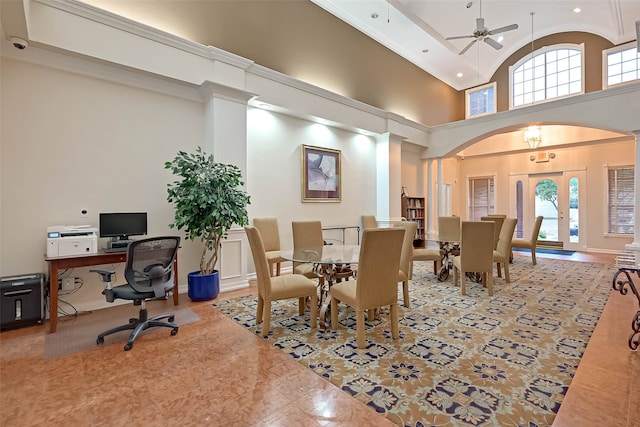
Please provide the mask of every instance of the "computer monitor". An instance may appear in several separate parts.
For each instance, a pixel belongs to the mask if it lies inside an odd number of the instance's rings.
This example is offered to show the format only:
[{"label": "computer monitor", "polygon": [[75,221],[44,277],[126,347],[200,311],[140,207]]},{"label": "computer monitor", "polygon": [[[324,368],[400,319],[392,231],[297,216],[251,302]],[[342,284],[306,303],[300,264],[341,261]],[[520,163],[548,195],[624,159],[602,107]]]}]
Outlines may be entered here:
[{"label": "computer monitor", "polygon": [[139,212],[137,213],[99,213],[99,220],[100,237],[109,237],[113,240],[128,240],[130,236],[143,235],[147,234],[147,212]]}]

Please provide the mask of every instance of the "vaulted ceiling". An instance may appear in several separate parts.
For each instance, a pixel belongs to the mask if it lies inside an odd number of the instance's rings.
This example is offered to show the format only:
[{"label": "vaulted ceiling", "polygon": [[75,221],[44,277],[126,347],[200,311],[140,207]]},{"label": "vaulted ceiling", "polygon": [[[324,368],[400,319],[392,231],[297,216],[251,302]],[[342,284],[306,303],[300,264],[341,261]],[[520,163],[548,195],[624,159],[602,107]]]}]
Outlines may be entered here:
[{"label": "vaulted ceiling", "polygon": [[[486,83],[505,59],[534,40],[552,34],[572,31],[594,33],[617,45],[636,39],[636,21],[640,20],[640,1],[635,0],[389,0],[310,0],[454,88],[459,90]],[[489,36],[493,40],[503,47],[497,50],[482,40],[473,44],[463,55],[459,54],[474,38],[446,39],[450,37],[470,35],[476,30],[478,17],[484,18],[484,27],[491,30],[516,24],[519,28]]]}]

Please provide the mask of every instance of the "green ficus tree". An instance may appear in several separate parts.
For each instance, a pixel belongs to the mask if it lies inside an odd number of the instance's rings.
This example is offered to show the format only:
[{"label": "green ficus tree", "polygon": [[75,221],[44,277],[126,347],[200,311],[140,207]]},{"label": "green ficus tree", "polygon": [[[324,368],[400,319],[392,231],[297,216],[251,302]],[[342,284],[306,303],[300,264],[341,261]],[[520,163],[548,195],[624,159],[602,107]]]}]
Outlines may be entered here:
[{"label": "green ficus tree", "polygon": [[218,261],[221,240],[227,237],[229,230],[236,224],[240,226],[248,225],[247,207],[250,203],[250,198],[243,189],[242,174],[240,168],[234,165],[215,162],[212,154],[207,154],[198,146],[195,153],[179,152],[173,160],[165,163],[165,169],[170,169],[179,179],[167,185],[167,200],[175,206],[175,220],[169,227],[184,231],[189,240],[202,240],[204,247],[200,263],[200,274],[212,274]]}]

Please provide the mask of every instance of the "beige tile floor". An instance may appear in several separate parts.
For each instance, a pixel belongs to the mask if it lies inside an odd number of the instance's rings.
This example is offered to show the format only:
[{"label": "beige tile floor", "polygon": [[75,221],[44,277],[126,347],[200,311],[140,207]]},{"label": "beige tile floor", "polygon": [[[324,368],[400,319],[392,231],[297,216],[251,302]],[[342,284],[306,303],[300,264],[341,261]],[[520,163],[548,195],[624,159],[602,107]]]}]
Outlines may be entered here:
[{"label": "beige tile floor", "polygon": [[[203,425],[246,426],[386,426],[392,423],[260,339],[246,332],[243,328],[211,308],[206,303],[190,303],[191,308],[205,321],[182,326],[178,335],[152,334],[140,337],[132,351],[124,352],[121,344],[106,345],[53,360],[44,360],[42,356],[47,327],[39,326],[7,331],[0,334],[0,426],[199,426]],[[635,297],[615,294],[610,298],[553,426],[640,426],[640,352],[631,352],[627,346],[631,318],[638,309]],[[612,262],[612,256],[576,255],[564,259]],[[218,298],[229,298],[257,292],[253,286],[245,290],[221,294]]]}]

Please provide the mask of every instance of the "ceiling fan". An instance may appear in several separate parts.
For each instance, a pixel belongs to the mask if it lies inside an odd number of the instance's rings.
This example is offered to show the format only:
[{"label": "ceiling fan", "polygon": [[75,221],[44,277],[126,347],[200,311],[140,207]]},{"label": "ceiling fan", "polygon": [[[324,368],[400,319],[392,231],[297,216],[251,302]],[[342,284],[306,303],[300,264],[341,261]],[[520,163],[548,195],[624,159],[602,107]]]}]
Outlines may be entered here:
[{"label": "ceiling fan", "polygon": [[504,46],[490,37],[490,36],[519,28],[517,24],[513,24],[491,30],[484,26],[484,18],[482,18],[482,3],[480,0],[480,17],[476,18],[476,30],[470,35],[447,37],[446,40],[450,40],[468,38],[474,38],[463,50],[459,52],[459,55],[463,55],[469,48],[479,41],[483,41],[495,49],[500,49]]}]

